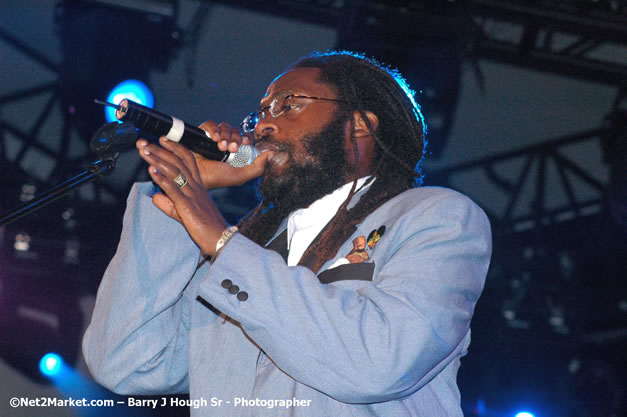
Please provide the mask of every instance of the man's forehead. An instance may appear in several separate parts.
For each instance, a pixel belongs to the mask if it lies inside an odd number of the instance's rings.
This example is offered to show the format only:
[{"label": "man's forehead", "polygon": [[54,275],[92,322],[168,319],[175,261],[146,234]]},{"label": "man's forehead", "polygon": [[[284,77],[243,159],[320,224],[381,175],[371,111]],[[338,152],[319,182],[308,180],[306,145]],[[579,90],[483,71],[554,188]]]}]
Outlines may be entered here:
[{"label": "man's forehead", "polygon": [[296,68],[285,72],[276,77],[269,86],[263,99],[270,98],[280,93],[286,92],[295,93],[305,93],[311,95],[327,95],[332,94],[331,89],[326,85],[322,83],[318,80],[320,70],[317,68]]}]

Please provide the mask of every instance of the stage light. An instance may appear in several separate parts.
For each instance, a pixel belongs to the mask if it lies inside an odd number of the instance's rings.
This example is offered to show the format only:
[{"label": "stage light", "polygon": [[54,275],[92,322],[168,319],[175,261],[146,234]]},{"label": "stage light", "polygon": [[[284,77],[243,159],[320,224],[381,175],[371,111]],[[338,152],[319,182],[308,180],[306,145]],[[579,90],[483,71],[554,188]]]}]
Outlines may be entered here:
[{"label": "stage light", "polygon": [[62,358],[58,354],[54,353],[47,353],[42,357],[40,361],[39,366],[41,373],[47,376],[53,376],[57,374],[61,370],[62,362]]},{"label": "stage light", "polygon": [[514,416],[517,417],[534,417],[536,416],[532,413],[525,411],[521,412],[519,412]]},{"label": "stage light", "polygon": [[[108,95],[107,101],[111,103],[118,104],[123,99],[128,99],[148,107],[152,108],[154,104],[154,96],[150,88],[146,84],[141,81],[133,79],[123,81],[115,86]],[[105,107],[105,117],[108,122],[116,121],[115,113],[115,109],[110,107]]]},{"label": "stage light", "polygon": [[14,247],[15,251],[23,252],[27,252],[30,248],[30,244],[31,238],[29,234],[25,233],[18,233],[15,238]]}]

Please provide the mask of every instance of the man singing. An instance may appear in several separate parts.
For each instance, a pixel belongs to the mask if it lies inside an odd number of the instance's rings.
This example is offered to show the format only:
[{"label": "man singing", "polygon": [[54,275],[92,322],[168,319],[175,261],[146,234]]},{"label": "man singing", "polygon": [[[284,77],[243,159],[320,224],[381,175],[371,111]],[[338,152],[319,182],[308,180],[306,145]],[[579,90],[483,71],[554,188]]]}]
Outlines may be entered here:
[{"label": "man singing", "polygon": [[[202,406],[191,408],[192,416],[408,416],[462,416],[456,377],[461,359],[470,344],[470,319],[483,287],[491,251],[490,227],[484,212],[468,198],[450,189],[420,186],[425,126],[414,96],[398,73],[369,59],[346,52],[315,53],[300,60],[270,84],[258,108],[242,122],[243,134],[224,123],[205,122],[202,126],[222,150],[236,151],[241,143],[251,143],[264,152],[247,168],[235,168],[200,157],[162,137],[158,146],[141,139],[136,143],[140,156],[148,162],[150,176],[163,192],[153,193],[152,183],[136,184],[130,194],[119,248],[100,285],[93,317],[83,341],[84,356],[95,379],[118,394],[187,393]],[[259,176],[260,205],[234,227],[228,225],[206,190],[243,183]]]}]

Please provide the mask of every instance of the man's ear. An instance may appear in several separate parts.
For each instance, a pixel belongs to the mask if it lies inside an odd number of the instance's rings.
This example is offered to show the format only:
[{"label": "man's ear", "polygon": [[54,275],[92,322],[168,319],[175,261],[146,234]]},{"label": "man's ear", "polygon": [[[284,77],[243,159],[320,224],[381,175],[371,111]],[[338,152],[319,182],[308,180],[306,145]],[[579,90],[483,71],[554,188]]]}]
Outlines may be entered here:
[{"label": "man's ear", "polygon": [[[354,127],[355,138],[365,137],[371,135],[366,122],[362,116],[359,111],[355,111],[353,117],[354,117],[353,121]],[[370,124],[375,132],[378,128],[378,118],[375,114],[370,111],[363,111],[367,117]]]}]

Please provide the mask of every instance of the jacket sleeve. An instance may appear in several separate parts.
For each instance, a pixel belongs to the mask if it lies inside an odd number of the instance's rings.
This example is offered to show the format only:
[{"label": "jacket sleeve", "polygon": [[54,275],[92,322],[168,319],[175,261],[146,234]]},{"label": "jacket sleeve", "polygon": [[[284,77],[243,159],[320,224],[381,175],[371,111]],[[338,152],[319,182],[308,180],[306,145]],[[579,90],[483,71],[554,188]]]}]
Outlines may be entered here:
[{"label": "jacket sleeve", "polygon": [[[428,198],[406,204],[407,209],[386,232],[386,250],[377,259],[377,267],[373,282],[353,280],[322,284],[310,270],[302,267],[288,267],[280,256],[253,243],[241,235],[235,235],[225,247],[199,286],[199,295],[240,323],[246,332],[282,370],[296,380],[341,401],[351,403],[371,403],[403,398],[424,386],[455,359],[464,354],[469,335],[469,327],[475,304],[483,288],[491,251],[490,227],[484,212],[464,195],[450,191],[432,194]],[[227,278],[248,296],[238,296],[222,282]]]},{"label": "jacket sleeve", "polygon": [[186,392],[188,388],[187,373],[187,341],[190,295],[184,291],[195,271],[199,257],[199,250],[191,240],[182,226],[166,216],[153,206],[151,199],[151,183],[135,184],[128,198],[121,239],[116,253],[108,267],[99,288],[91,321],[83,340],[83,354],[89,369],[96,381],[113,391],[122,394],[145,394]]}]

